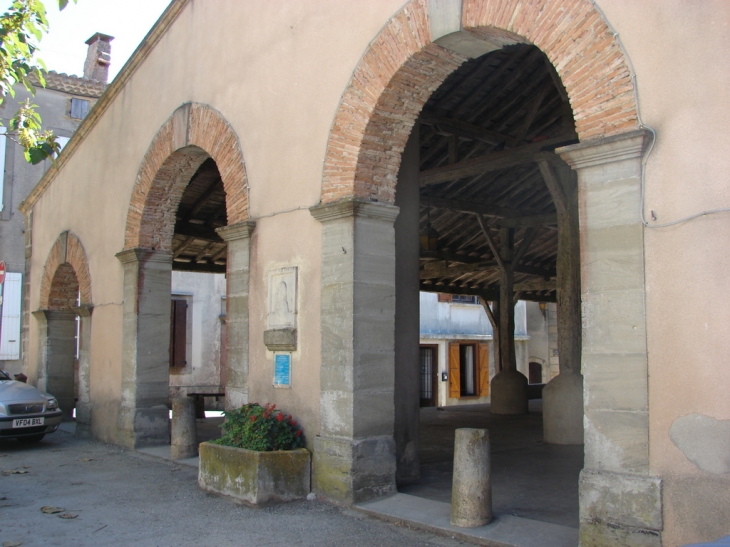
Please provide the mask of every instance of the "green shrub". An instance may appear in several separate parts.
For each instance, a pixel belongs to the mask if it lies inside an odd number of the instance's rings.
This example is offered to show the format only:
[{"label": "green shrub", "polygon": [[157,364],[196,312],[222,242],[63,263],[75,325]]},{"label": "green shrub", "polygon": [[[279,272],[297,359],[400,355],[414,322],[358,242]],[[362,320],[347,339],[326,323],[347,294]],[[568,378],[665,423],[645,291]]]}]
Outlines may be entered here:
[{"label": "green shrub", "polygon": [[304,446],[304,436],[301,429],[291,416],[286,414],[279,410],[272,404],[267,404],[262,407],[257,403],[251,403],[224,413],[226,419],[222,427],[222,438],[212,442],[217,444],[259,451],[289,450]]}]

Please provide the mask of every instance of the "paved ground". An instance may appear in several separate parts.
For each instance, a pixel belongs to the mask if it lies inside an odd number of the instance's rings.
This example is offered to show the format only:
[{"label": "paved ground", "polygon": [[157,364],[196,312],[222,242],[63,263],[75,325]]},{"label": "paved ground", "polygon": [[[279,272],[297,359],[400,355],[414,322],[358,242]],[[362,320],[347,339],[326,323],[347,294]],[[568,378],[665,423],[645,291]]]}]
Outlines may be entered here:
[{"label": "paved ground", "polygon": [[[239,505],[229,498],[207,494],[198,489],[196,470],[95,441],[78,439],[60,430],[33,447],[13,441],[0,441],[0,530],[0,545],[81,547],[90,546],[178,547],[277,546],[438,546],[449,547],[463,544],[457,541],[410,529],[404,525],[394,525],[316,501],[305,501],[256,510]],[[76,517],[69,519],[41,512],[42,506],[55,506]],[[10,471],[28,471],[21,474],[6,474]]]},{"label": "paved ground", "polygon": [[487,428],[490,434],[493,499],[494,514],[508,515],[576,528],[579,522],[578,478],[583,465],[583,446],[566,446],[547,444],[542,441],[542,407],[539,401],[530,401],[530,414],[523,416],[497,416],[490,414],[488,405],[472,405],[456,407],[446,407],[443,411],[432,408],[421,409],[420,446],[421,478],[417,484],[399,487],[399,492],[443,502],[450,502],[453,459],[454,430],[458,427]]}]

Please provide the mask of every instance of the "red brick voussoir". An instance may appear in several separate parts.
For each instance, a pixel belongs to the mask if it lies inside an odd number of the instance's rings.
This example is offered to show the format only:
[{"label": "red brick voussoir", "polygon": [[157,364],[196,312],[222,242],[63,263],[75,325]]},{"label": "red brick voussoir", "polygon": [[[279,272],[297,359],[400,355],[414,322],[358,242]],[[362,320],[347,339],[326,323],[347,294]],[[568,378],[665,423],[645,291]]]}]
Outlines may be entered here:
[{"label": "red brick voussoir", "polygon": [[[392,18],[368,47],[343,95],[331,129],[324,164],[321,203],[329,203],[355,198],[372,199],[393,204],[400,158],[411,130],[422,108],[432,93],[465,59],[457,54],[431,43],[427,0],[412,0]],[[500,43],[510,41],[534,44],[544,52],[555,67],[568,93],[580,140],[584,141],[627,132],[639,128],[632,78],[621,48],[601,14],[590,0],[463,0],[462,25],[465,30]]]},{"label": "red brick voussoir", "polygon": [[167,251],[171,249],[177,208],[188,183],[201,164],[209,157],[215,161],[223,182],[225,192],[228,223],[234,224],[247,220],[249,216],[247,181],[243,156],[238,138],[232,128],[219,112],[206,104],[188,103],[178,108],[159,130],[155,136],[142,162],[133,190],[128,211],[125,235],[125,249],[140,248]]}]

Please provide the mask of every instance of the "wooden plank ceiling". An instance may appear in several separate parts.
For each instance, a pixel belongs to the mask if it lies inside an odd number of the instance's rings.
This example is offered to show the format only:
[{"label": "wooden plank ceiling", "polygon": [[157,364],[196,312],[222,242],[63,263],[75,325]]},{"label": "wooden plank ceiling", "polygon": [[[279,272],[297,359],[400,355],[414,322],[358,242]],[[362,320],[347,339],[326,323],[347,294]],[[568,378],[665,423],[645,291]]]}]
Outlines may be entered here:
[{"label": "wooden plank ceiling", "polygon": [[515,289],[524,300],[554,300],[557,246],[556,211],[547,187],[534,160],[536,153],[578,141],[566,92],[546,57],[534,46],[521,44],[508,47],[467,62],[451,75],[430,98],[420,115],[421,234],[437,236],[436,250],[421,250],[421,290],[461,294],[497,295],[499,276],[497,262],[479,225],[477,214],[482,214],[499,245],[499,227],[514,228],[515,247],[519,247],[529,230],[537,226],[537,234],[516,268]]},{"label": "wooden plank ceiling", "polygon": [[[515,243],[518,247],[530,228],[537,227],[537,234],[516,269],[515,284],[521,298],[535,300],[555,300],[557,237],[555,208],[534,158],[536,153],[577,141],[572,114],[565,91],[549,62],[535,46],[521,44],[504,48],[467,62],[451,75],[430,98],[420,115],[421,217],[421,234],[437,232],[437,247],[432,250],[421,250],[421,290],[463,294],[494,294],[498,289],[499,269],[475,214],[482,214],[498,242],[500,227],[513,227]],[[215,232],[215,228],[226,225],[225,194],[215,162],[209,158],[189,182],[179,206],[173,244],[173,270],[225,272],[226,244]]]},{"label": "wooden plank ceiling", "polygon": [[227,217],[225,205],[225,195],[220,175],[213,159],[208,159],[201,166],[192,178],[183,195],[177,212],[175,230],[173,241],[173,270],[218,273],[225,273],[227,245],[215,231],[216,228],[227,225]]}]

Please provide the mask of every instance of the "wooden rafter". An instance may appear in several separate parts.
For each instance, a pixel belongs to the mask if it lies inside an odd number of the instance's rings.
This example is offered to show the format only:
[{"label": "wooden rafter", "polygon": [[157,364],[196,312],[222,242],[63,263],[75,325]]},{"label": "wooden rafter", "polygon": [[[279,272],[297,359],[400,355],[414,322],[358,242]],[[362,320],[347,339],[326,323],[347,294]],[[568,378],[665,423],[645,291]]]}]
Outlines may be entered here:
[{"label": "wooden rafter", "polygon": [[555,148],[562,145],[575,144],[575,139],[571,136],[562,136],[498,152],[490,153],[477,158],[442,167],[439,167],[420,172],[420,183],[422,187],[494,171],[515,167],[526,163],[535,161],[535,155],[551,147]]}]

